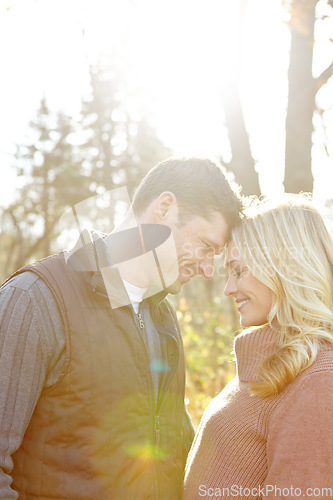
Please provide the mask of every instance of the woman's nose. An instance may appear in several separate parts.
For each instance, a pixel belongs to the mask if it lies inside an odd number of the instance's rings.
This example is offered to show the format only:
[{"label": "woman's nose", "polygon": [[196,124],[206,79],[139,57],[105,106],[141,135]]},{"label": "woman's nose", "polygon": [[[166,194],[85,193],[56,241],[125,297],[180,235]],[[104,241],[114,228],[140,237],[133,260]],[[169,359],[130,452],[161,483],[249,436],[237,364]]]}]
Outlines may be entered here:
[{"label": "woman's nose", "polygon": [[224,289],[224,293],[226,296],[230,296],[235,295],[235,294],[237,291],[237,281],[233,276],[229,276],[226,284]]}]

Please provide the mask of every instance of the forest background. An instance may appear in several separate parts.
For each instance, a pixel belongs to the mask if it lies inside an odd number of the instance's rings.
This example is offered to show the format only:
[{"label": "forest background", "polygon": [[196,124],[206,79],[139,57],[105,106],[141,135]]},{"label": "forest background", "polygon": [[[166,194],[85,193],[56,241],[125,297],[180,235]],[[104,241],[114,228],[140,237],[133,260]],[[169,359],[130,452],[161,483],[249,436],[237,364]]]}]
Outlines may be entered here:
[{"label": "forest background", "polygon": [[[103,205],[104,193],[126,185],[130,198],[143,175],[159,161],[174,155],[200,154],[214,158],[223,165],[231,181],[240,187],[242,194],[273,197],[282,192],[312,192],[328,224],[332,229],[333,138],[333,2],[329,0],[266,0],[266,4],[259,0],[206,1],[153,2],[149,0],[97,2],[68,0],[76,14],[75,29],[81,40],[79,50],[82,57],[81,80],[85,83],[75,95],[76,106],[65,105],[65,94],[39,82],[41,73],[36,72],[35,79],[39,103],[29,121],[23,116],[23,126],[12,120],[17,114],[12,105],[7,118],[2,114],[2,130],[0,180],[2,186],[0,206],[0,281],[23,265],[58,251],[69,243],[58,223],[64,212],[84,200],[99,195]],[[217,257],[215,277],[210,281],[194,278],[173,301],[177,309],[183,337],[187,364],[187,390],[188,408],[196,426],[210,399],[215,396],[234,375],[232,348],[234,336],[240,329],[238,314],[232,302],[223,296],[225,277],[222,258]],[[52,0],[5,1],[0,12],[0,25],[15,26],[16,19],[39,9],[59,9]],[[18,94],[26,88],[28,81],[14,81],[15,70],[9,65],[2,83],[2,109],[12,93],[20,105]],[[95,215],[96,230],[110,231],[120,214],[102,211]],[[248,88],[262,88],[262,81],[269,71],[268,54],[272,68],[276,59],[277,73],[263,93],[254,100],[247,92]],[[278,18],[283,34],[277,43],[275,31],[266,30],[271,15]],[[109,16],[109,28],[116,33],[111,44],[101,37],[106,12]],[[252,54],[250,66],[248,49],[254,39],[259,47],[266,46],[271,50]],[[69,87],[68,68],[63,64],[62,84]],[[13,130],[13,140],[6,145],[3,139],[7,130]],[[213,37],[212,32],[219,34],[219,27],[226,32],[224,39]],[[269,110],[268,119],[261,112],[263,104]],[[183,106],[189,93],[192,98],[189,107]],[[39,59],[38,66],[47,68],[47,61]],[[90,21],[93,12],[95,16],[95,32]],[[191,128],[191,122],[202,125],[201,129]],[[147,72],[149,85],[140,76]],[[161,125],[160,116],[170,117]],[[276,136],[280,147],[273,146]],[[21,46],[29,42],[21,37]],[[61,38],[62,27],[60,23],[58,33]],[[123,20],[132,18],[132,25]]]}]

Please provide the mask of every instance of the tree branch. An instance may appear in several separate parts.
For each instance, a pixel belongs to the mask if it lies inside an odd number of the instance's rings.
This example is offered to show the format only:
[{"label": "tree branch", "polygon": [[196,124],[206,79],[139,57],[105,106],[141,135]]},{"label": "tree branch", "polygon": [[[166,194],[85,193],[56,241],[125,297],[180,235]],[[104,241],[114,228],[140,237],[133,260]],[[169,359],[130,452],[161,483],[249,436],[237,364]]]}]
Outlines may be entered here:
[{"label": "tree branch", "polygon": [[327,68],[315,79],[316,85],[316,91],[318,92],[320,88],[326,84],[328,80],[333,74],[333,61],[328,68]]}]

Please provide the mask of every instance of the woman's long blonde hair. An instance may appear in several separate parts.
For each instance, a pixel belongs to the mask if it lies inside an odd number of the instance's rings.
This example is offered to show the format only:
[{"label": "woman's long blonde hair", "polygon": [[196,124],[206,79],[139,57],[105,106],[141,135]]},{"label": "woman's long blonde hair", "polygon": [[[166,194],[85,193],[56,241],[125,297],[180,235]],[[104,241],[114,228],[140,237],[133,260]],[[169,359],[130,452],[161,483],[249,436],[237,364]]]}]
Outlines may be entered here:
[{"label": "woman's long blonde hair", "polygon": [[321,345],[328,342],[333,344],[333,241],[320,214],[309,202],[309,196],[299,195],[289,196],[277,206],[272,206],[265,202],[258,202],[255,207],[250,207],[243,222],[233,230],[233,238],[245,263],[254,276],[270,288],[273,293],[272,307],[267,320],[270,325],[275,317],[280,326],[279,346],[277,352],[263,361],[258,370],[258,374],[262,383],[251,382],[251,392],[264,396],[269,396],[279,393],[303,371],[314,362]]}]

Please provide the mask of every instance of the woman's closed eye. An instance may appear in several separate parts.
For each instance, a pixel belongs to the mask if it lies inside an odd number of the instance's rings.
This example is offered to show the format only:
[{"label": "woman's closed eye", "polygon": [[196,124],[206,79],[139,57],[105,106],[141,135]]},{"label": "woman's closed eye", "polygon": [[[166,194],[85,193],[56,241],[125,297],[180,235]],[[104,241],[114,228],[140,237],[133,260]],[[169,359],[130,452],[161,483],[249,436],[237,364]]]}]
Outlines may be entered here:
[{"label": "woman's closed eye", "polygon": [[248,268],[246,267],[237,267],[230,270],[230,275],[236,278],[237,279],[239,279],[244,276],[248,273]]}]

